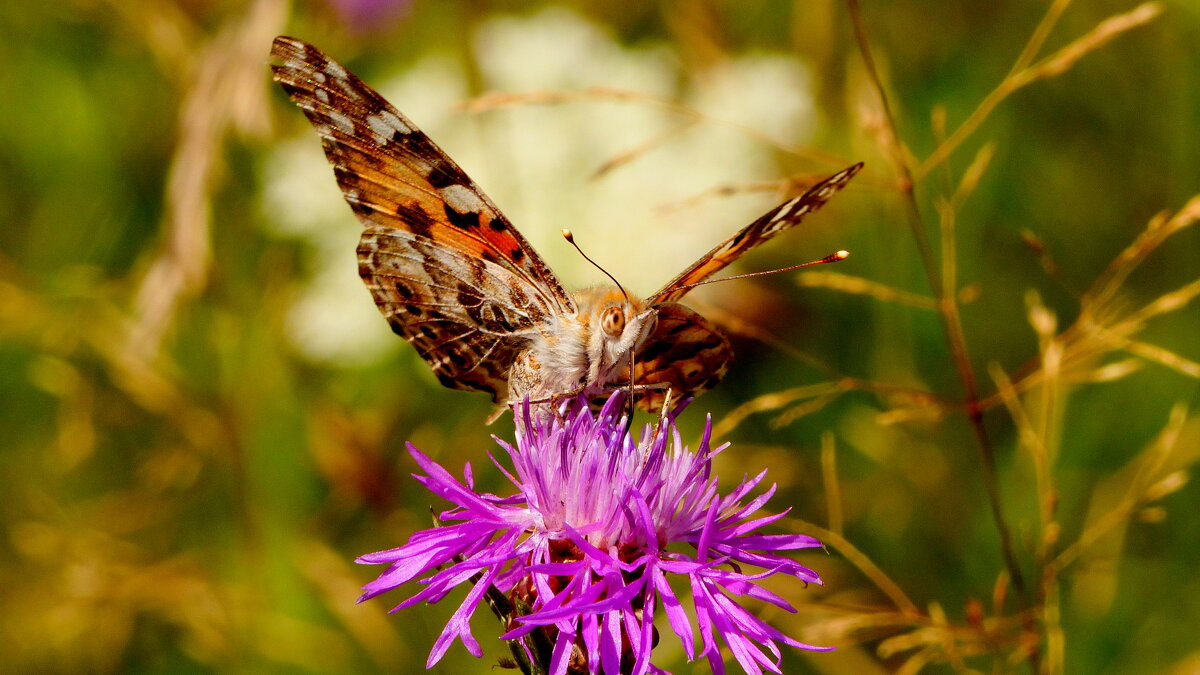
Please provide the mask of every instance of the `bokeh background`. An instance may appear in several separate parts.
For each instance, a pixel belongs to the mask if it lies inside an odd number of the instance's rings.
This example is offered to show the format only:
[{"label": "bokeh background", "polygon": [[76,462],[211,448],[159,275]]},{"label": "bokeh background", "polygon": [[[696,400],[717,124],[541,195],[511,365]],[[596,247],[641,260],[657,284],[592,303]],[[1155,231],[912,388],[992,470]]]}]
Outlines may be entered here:
[{"label": "bokeh background", "polygon": [[[451,468],[470,461],[482,486],[505,489],[485,458],[493,433],[510,438],[511,421],[486,427],[487,398],[441,388],[412,350],[389,332],[357,278],[354,252],[359,226],[341,200],[314,133],[268,77],[268,45],[280,32],[310,40],[356,71],[417,122],[477,180],[572,288],[605,281],[556,235],[569,226],[587,251],[636,293],[647,295],[719,240],[811,181],[861,159],[868,169],[820,215],[743,260],[736,271],[767,270],[849,248],[853,257],[835,267],[703,287],[691,302],[731,333],[739,356],[725,383],[689,408],[680,423],[695,440],[708,412],[730,447],[717,466],[729,479],[767,467],[780,488],[771,505],[794,508],[786,528],[821,535],[829,549],[803,558],[825,577],[825,587],[774,586],[801,611],[764,615],[793,636],[840,647],[835,653],[785,652],[783,672],[1027,671],[1109,673],[1200,672],[1200,491],[1186,479],[1200,452],[1200,315],[1192,298],[1200,292],[1200,165],[1200,8],[1191,0],[993,3],[668,0],[613,3],[395,0],[67,1],[0,3],[0,523],[0,666],[7,672],[415,672],[461,596],[387,616],[388,598],[355,606],[359,586],[381,570],[354,565],[354,556],[398,545],[439,506],[411,480],[407,440]],[[484,611],[473,622],[487,657],[452,648],[439,672],[492,672],[502,650],[493,618]],[[675,672],[705,672],[665,638],[656,663]]]}]

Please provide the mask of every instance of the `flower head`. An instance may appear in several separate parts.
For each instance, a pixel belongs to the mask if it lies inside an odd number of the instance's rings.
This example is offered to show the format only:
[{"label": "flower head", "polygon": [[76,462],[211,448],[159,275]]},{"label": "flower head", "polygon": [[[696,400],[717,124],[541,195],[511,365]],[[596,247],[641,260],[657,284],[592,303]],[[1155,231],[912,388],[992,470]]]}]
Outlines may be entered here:
[{"label": "flower head", "polygon": [[[636,441],[621,418],[620,396],[613,397],[595,415],[583,405],[562,416],[534,416],[526,405],[518,422],[515,446],[496,439],[512,461],[511,473],[493,458],[518,491],[509,497],[475,493],[469,466],[463,483],[411,445],[409,450],[425,474],[415,478],[456,506],[440,515],[443,526],[415,533],[403,547],[359,557],[361,563],[388,563],[389,568],[365,587],[361,602],[419,577],[425,588],[394,608],[439,601],[460,583],[475,582],[437,641],[426,665],[436,664],[456,637],[477,657],[483,653],[470,631],[469,619],[488,590],[501,592],[516,608],[503,639],[540,638],[549,650],[550,672],[630,673],[662,672],[649,663],[656,636],[653,620],[661,609],[690,659],[706,657],[716,673],[724,672],[719,642],[724,642],[746,673],[779,672],[779,642],[806,649],[818,649],[783,635],[737,603],[733,597],[752,597],[795,612],[786,601],[756,584],[759,579],[782,573],[806,582],[822,583],[816,573],[778,552],[822,545],[806,535],[766,535],[757,532],[787,513],[753,517],[774,493],[774,486],[749,499],[767,472],[746,478],[728,495],[720,495],[710,462],[726,446],[710,449],[711,419],[695,452],[685,447],[671,417],[645,427]],[[693,625],[668,580],[674,576],[689,582],[701,647],[697,655]]]}]

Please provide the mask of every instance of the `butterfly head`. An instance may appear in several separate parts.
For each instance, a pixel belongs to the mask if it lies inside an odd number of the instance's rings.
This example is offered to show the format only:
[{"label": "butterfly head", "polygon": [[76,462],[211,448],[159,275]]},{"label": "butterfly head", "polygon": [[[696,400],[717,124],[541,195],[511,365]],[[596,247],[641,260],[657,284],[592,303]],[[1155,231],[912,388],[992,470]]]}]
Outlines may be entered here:
[{"label": "butterfly head", "polygon": [[626,296],[619,288],[598,288],[585,290],[577,295],[582,319],[587,325],[588,344],[587,351],[594,381],[616,367],[626,364],[630,354],[644,343],[656,326],[657,312],[640,301]]}]

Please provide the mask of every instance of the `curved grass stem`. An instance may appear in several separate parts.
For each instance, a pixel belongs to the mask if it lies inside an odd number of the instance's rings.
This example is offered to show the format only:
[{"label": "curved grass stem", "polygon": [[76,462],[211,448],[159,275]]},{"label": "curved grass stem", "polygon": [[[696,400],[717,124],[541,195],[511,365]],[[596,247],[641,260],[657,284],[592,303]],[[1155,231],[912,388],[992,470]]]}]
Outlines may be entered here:
[{"label": "curved grass stem", "polygon": [[[963,389],[968,419],[979,448],[983,480],[998,533],[1004,564],[1023,609],[1028,609],[1031,603],[1021,569],[1014,552],[1009,527],[1006,521],[996,474],[995,453],[983,420],[983,410],[979,404],[978,386],[972,366],[953,286],[955,282],[955,256],[953,236],[953,218],[943,218],[942,268],[936,264],[916,197],[914,174],[903,152],[892,151],[892,159],[901,176],[900,187],[907,209],[909,223],[919,250],[930,287],[937,297],[939,312]],[[899,138],[897,124],[886,92],[875,65],[864,19],[857,0],[846,0],[856,40],[869,78],[879,98],[887,127],[894,138]],[[1037,671],[1038,655],[1034,650],[1030,655],[1030,660]]]}]

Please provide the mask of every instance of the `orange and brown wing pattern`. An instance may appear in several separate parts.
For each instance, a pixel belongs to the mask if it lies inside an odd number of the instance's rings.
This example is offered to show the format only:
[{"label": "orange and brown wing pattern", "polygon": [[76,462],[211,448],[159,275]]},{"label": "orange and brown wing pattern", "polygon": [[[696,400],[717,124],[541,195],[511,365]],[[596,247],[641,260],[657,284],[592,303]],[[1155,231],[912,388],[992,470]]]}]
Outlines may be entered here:
[{"label": "orange and brown wing pattern", "polygon": [[736,260],[750,250],[786,230],[798,224],[809,214],[821,208],[830,198],[844,187],[862,168],[863,163],[857,163],[820,182],[801,195],[774,208],[707,253],[647,300],[648,305],[678,301],[690,290],[689,286],[704,280]]},{"label": "orange and brown wing pattern", "polygon": [[528,338],[543,329],[557,314],[575,310],[574,302],[534,250],[473,181],[421,131],[369,86],[315,47],[282,35],[274,40],[271,55],[283,64],[272,66],[275,78],[316,128],[346,201],[366,228],[358,247],[359,273],[393,330],[412,344],[443,384],[451,388],[489,392],[495,400],[506,400],[509,369]]},{"label": "orange and brown wing pattern", "polygon": [[[733,357],[732,349],[727,339],[712,322],[685,306],[675,303],[666,303],[656,307],[658,320],[655,329],[635,355],[633,399],[640,409],[652,412],[661,410],[669,387],[673,401],[679,402],[686,397],[694,397],[712,388],[722,380]],[[619,388],[629,385],[628,369],[609,379],[610,387]]]},{"label": "orange and brown wing pattern", "polygon": [[272,67],[274,77],[316,128],[346,200],[364,225],[393,228],[433,242],[437,246],[508,269],[543,295],[545,305],[573,311],[573,300],[532,247],[462,169],[408,119],[359,78],[312,45],[291,37],[276,37],[270,55],[283,63]]},{"label": "orange and brown wing pattern", "polygon": [[358,249],[360,275],[394,331],[412,344],[443,385],[454,389],[488,392],[497,403],[507,400],[509,371],[518,353],[524,348],[524,340],[551,320],[550,311],[527,285],[507,268],[435,245],[431,240],[393,228],[370,226],[364,233]]},{"label": "orange and brown wing pattern", "polygon": [[[716,326],[699,314],[676,303],[689,291],[691,286],[710,277],[755,247],[799,223],[809,214],[819,209],[860,171],[863,165],[859,162],[820,182],[801,195],[784,203],[768,212],[707,253],[646,301],[658,311],[658,323],[655,330],[638,351],[634,367],[635,399],[640,408],[651,410],[662,405],[668,386],[676,399],[695,396],[715,386],[723,377],[732,358],[732,350],[728,341]],[[615,386],[622,385],[619,377],[609,381]],[[628,383],[628,372],[621,375]]]}]

